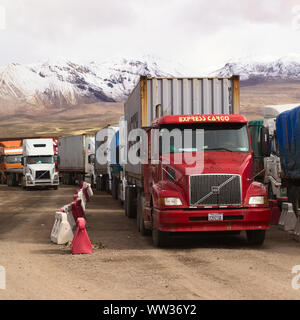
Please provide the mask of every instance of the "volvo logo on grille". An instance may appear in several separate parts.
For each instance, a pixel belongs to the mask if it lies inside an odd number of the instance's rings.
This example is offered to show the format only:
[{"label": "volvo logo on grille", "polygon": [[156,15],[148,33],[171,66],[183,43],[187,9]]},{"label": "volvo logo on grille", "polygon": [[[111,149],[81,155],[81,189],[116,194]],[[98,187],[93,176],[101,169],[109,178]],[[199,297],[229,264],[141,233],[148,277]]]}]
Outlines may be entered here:
[{"label": "volvo logo on grille", "polygon": [[211,192],[214,194],[220,194],[220,187],[218,186],[212,186],[211,188]]}]

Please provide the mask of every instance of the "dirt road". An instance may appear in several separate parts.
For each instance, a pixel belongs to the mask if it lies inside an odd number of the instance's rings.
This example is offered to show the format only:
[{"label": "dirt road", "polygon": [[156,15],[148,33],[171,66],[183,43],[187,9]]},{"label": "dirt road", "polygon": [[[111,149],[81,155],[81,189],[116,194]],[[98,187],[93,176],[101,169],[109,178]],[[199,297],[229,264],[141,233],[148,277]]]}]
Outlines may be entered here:
[{"label": "dirt road", "polygon": [[0,299],[300,299],[300,291],[292,290],[291,283],[293,276],[291,272],[292,267],[300,264],[300,244],[291,239],[288,234],[273,228],[268,233],[265,245],[260,249],[251,248],[246,244],[245,235],[237,236],[202,236],[195,239],[174,239],[174,245],[166,249],[153,249],[150,237],[143,238],[137,233],[134,220],[129,220],[125,217],[122,207],[108,195],[103,193],[97,193],[88,205],[87,215],[88,233],[95,248],[93,254],[72,256],[69,246],[51,244],[49,237],[53,223],[55,210],[70,201],[76,188],[63,186],[58,191],[50,190],[27,191],[17,188],[8,188],[0,185],[0,264],[6,268],[6,290],[0,290]]}]

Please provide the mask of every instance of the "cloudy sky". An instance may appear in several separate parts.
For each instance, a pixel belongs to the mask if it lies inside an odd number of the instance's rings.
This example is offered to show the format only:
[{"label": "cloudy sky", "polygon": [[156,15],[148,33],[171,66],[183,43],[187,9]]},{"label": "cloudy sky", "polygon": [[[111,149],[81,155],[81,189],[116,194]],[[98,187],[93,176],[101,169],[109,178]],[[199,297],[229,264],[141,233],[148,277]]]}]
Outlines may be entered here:
[{"label": "cloudy sky", "polygon": [[0,0],[0,66],[13,62],[28,63],[60,57],[83,61],[100,61],[111,56],[137,57],[149,54],[179,62],[193,69],[204,70],[213,66],[220,67],[224,62],[245,57],[258,58],[268,56],[278,57],[300,52],[300,0],[156,0],[19,0]]}]

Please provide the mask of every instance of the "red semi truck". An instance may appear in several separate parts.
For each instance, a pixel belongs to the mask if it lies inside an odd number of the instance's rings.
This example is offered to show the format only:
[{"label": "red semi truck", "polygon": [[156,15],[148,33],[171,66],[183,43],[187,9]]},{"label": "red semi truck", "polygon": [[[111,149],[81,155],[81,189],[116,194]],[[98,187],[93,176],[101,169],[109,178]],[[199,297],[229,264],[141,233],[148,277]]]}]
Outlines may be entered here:
[{"label": "red semi truck", "polygon": [[[254,158],[247,119],[239,113],[239,76],[228,78],[195,78],[191,79],[171,78],[166,79],[142,77],[125,104],[125,119],[128,124],[128,135],[132,129],[143,128],[148,134],[148,162],[143,164],[132,164],[128,162],[125,166],[125,213],[130,218],[137,218],[137,226],[142,235],[152,232],[154,246],[163,246],[168,242],[170,234],[188,232],[229,231],[236,232],[245,230],[249,244],[262,245],[265,238],[265,231],[269,228],[270,210],[268,206],[267,191],[264,185],[254,180],[255,176],[253,168]],[[168,147],[164,148],[160,141],[166,132],[171,132],[175,129],[183,134],[186,129],[192,130],[192,138],[185,145],[176,143],[176,138],[171,139]],[[202,159],[202,166],[185,162],[178,163],[178,159],[185,152]],[[202,130],[203,140],[201,149],[197,149],[194,142],[197,130]],[[153,145],[158,146],[159,152],[158,161],[151,161],[151,152]],[[159,129],[159,137],[152,134],[154,129]],[[163,161],[166,156],[169,161]],[[262,142],[262,149],[266,146]]]}]

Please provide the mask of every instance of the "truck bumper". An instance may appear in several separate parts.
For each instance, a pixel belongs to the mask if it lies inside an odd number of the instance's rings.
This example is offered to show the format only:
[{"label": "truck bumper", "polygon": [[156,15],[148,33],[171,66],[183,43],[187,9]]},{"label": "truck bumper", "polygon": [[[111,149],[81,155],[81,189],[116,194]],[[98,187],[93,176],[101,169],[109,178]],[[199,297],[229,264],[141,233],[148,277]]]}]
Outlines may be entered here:
[{"label": "truck bumper", "polygon": [[47,186],[58,186],[59,184],[59,182],[43,181],[26,181],[26,186],[29,187]]},{"label": "truck bumper", "polygon": [[[161,231],[176,232],[197,232],[230,231],[253,230],[265,230],[269,228],[270,220],[271,217],[269,208],[249,208],[247,209],[237,209],[215,210],[211,209],[207,210],[164,210],[154,209],[154,222],[157,229]],[[223,221],[208,221],[208,213],[223,213]]]}]

